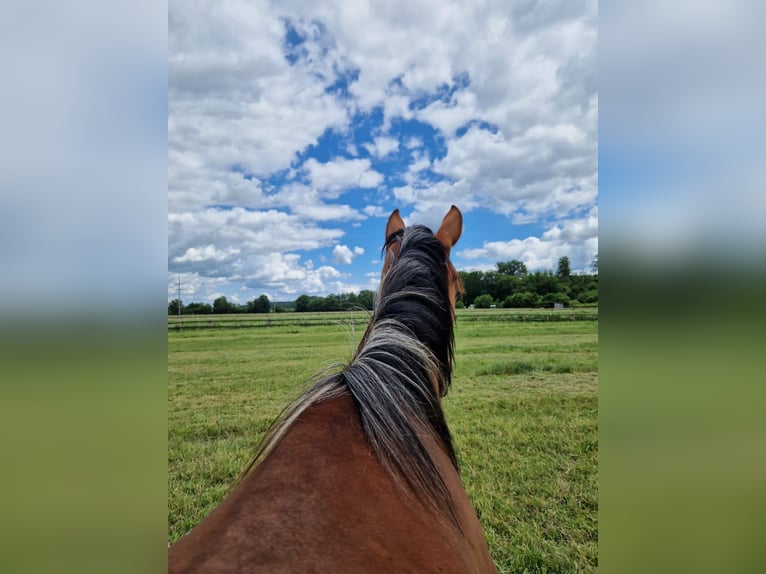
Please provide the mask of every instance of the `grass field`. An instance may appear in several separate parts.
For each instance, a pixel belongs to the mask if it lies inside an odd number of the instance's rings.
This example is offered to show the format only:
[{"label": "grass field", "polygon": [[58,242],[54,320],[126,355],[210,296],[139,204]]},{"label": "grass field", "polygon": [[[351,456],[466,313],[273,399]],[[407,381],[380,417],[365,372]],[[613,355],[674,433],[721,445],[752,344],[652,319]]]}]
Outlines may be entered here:
[{"label": "grass field", "polygon": [[[500,572],[591,572],[597,567],[597,403],[598,361],[597,320],[517,320],[518,310],[494,310],[483,312],[460,310],[456,330],[456,366],[452,388],[443,403],[459,457],[462,478],[487,536],[489,547]],[[191,528],[221,501],[272,420],[317,370],[350,357],[365,327],[365,313],[324,314],[318,324],[273,326],[268,328],[169,329],[168,338],[168,513],[168,539],[170,543]],[[294,319],[297,314],[280,314]]]}]

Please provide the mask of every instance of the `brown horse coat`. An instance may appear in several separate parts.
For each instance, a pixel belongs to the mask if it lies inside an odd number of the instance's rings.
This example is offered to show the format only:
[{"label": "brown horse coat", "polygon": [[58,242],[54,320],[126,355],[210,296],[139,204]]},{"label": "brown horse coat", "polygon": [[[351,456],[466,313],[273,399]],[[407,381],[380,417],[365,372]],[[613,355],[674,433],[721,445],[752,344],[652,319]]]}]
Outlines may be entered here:
[{"label": "brown horse coat", "polygon": [[455,499],[465,535],[395,483],[371,450],[363,432],[351,396],[343,396],[321,402],[303,412],[267,459],[253,470],[227,499],[196,527],[170,549],[169,572],[214,572],[218,573],[251,572],[279,573],[308,572],[346,573],[466,573],[495,572],[481,528],[456,472],[441,448],[432,443],[430,449]]}]

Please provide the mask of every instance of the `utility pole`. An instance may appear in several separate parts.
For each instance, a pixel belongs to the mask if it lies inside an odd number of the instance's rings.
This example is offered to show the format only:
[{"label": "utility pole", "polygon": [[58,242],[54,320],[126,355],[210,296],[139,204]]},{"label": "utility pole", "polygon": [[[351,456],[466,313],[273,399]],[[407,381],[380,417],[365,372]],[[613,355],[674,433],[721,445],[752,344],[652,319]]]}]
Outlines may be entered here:
[{"label": "utility pole", "polygon": [[178,310],[178,314],[180,320],[181,312],[181,307],[182,303],[181,302],[181,280],[179,275],[178,278],[178,306],[177,304]]}]

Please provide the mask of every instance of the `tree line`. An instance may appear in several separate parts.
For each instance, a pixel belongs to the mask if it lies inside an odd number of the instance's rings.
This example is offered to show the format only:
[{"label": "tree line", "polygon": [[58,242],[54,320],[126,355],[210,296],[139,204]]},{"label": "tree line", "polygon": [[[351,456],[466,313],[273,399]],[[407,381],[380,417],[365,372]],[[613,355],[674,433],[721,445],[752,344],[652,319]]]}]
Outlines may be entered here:
[{"label": "tree line", "polygon": [[[598,303],[598,259],[594,259],[592,266],[593,274],[571,274],[569,258],[565,256],[559,259],[556,272],[548,271],[537,271],[530,273],[523,262],[516,260],[496,263],[496,270],[486,271],[459,271],[465,292],[456,306],[460,308],[473,306],[477,308],[503,307],[508,308],[518,308],[553,307],[557,302],[567,307],[582,305],[594,305]],[[301,295],[293,302],[272,303],[266,294],[244,304],[231,303],[225,296],[218,297],[212,304],[195,302],[185,305],[176,298],[168,304],[168,315],[182,314],[190,315],[245,313],[342,311],[352,309],[372,310],[374,302],[374,292],[364,289],[358,293],[331,294],[324,297],[318,296]]]},{"label": "tree line", "polygon": [[193,302],[187,305],[183,305],[182,301],[175,299],[168,304],[168,315],[178,315],[180,306],[180,314],[189,315],[221,314],[244,313],[270,313],[272,310],[278,312],[288,310],[277,306],[273,309],[270,301],[267,295],[264,294],[259,297],[244,304],[239,304],[228,301],[225,296],[221,296],[214,300],[213,304]]},{"label": "tree line", "polygon": [[[576,275],[571,273],[569,258],[565,256],[559,259],[556,272],[548,271],[537,271],[530,273],[523,262],[516,260],[496,263],[498,269],[491,271],[481,271],[459,272],[465,292],[462,298],[462,305],[467,307],[473,305],[478,308],[488,308],[494,305],[498,307],[515,308],[553,307],[557,302],[567,307],[581,305],[593,305],[598,303],[598,262],[596,257],[592,264],[593,274]],[[461,301],[456,305],[461,308]]]}]

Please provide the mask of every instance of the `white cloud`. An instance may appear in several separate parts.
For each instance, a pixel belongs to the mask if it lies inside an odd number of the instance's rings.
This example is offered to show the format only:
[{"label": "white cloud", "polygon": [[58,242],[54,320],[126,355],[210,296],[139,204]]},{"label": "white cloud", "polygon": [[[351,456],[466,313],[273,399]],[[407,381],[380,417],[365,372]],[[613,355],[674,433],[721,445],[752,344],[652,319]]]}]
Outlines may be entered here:
[{"label": "white cloud", "polygon": [[317,204],[313,205],[301,204],[296,204],[292,206],[293,213],[300,215],[303,219],[313,221],[344,221],[357,219],[361,218],[360,214],[348,205],[330,204]]},{"label": "white cloud", "polygon": [[384,209],[384,208],[378,205],[366,205],[362,210],[364,214],[370,217],[384,217],[390,214]]},{"label": "white cloud", "polygon": [[[271,292],[339,287],[347,277],[333,277],[328,265],[313,270],[296,253],[335,245],[334,260],[349,261],[359,254],[339,243],[345,229],[368,217],[386,217],[391,199],[413,220],[436,226],[453,202],[466,213],[478,207],[506,215],[515,223],[556,220],[541,237],[484,245],[483,250],[465,251],[477,259],[524,252],[528,261],[544,266],[567,248],[594,249],[596,216],[581,217],[596,203],[598,115],[595,0],[512,3],[490,0],[481,4],[407,0],[309,3],[290,0],[276,4],[263,0],[192,4],[172,1],[169,12],[168,65],[168,262],[173,272],[190,272],[237,281],[266,281],[257,265],[279,279]],[[386,177],[378,163],[403,147],[411,151],[411,164],[391,178],[402,178],[394,189],[383,188]],[[303,155],[327,133],[339,138],[338,151],[355,157],[322,161]],[[396,133],[399,119],[423,121],[438,130],[437,147],[426,137]],[[362,141],[350,127],[352,119],[382,116],[368,113],[379,106],[383,115],[371,128],[375,137]],[[364,209],[351,202],[329,203],[356,188],[365,188]],[[288,26],[302,41],[293,47],[285,40]],[[362,145],[372,158],[358,158]],[[308,253],[322,263],[322,255]]]},{"label": "white cloud", "polygon": [[473,126],[464,135],[449,142],[446,156],[434,162],[433,170],[461,182],[470,182],[470,195],[482,206],[504,214],[516,214],[518,222],[550,214],[563,217],[576,209],[593,205],[597,195],[597,149],[595,139],[588,139],[583,130],[573,124],[534,126],[510,140],[500,133]]},{"label": "white cloud", "polygon": [[218,239],[218,244],[228,241],[243,250],[252,249],[259,253],[273,251],[273,243],[276,242],[279,249],[289,250],[303,248],[309,249],[319,247],[342,234],[341,230],[315,227],[304,223],[297,217],[281,211],[272,210],[264,211],[252,211],[239,208],[232,209],[209,209],[197,212],[174,213],[168,214],[168,220],[174,236],[183,239],[197,239],[213,235]]},{"label": "white cloud", "polygon": [[[210,209],[194,212],[172,213],[168,214],[168,259],[169,269],[172,273],[193,272],[209,277],[225,277],[231,280],[241,280],[259,274],[266,264],[269,269],[274,261],[290,261],[291,251],[316,249],[330,245],[344,234],[340,229],[318,227],[297,216],[274,210],[264,211],[251,211],[240,208],[228,209]],[[278,257],[273,260],[268,257]]]},{"label": "white cloud", "polygon": [[399,150],[399,142],[397,139],[385,136],[382,136],[375,139],[373,144],[364,144],[365,149],[373,155],[379,158],[383,158]]},{"label": "white cloud", "polygon": [[236,248],[230,248],[223,250],[218,250],[213,244],[199,248],[191,247],[187,249],[184,255],[175,257],[173,261],[177,263],[211,261],[223,261],[240,253],[240,249]]},{"label": "white cloud", "polygon": [[285,297],[294,297],[302,293],[311,294],[321,294],[336,290],[345,291],[341,273],[333,267],[328,265],[323,265],[315,269],[311,261],[301,264],[299,255],[290,253],[286,254],[272,253],[263,259],[257,270],[248,276],[245,284],[254,293],[269,289],[273,290]]},{"label": "white cloud", "polygon": [[419,180],[419,174],[415,174],[410,183],[392,190],[399,205],[406,205],[411,204],[416,206],[412,212],[403,216],[406,222],[422,223],[432,228],[436,229],[452,204],[459,205],[462,212],[467,213],[479,206],[465,180],[454,183],[444,180],[433,183],[427,180]]},{"label": "white cloud", "polygon": [[409,174],[415,174],[431,167],[431,161],[427,154],[422,154],[416,151],[411,153],[413,161],[409,166],[408,169]]},{"label": "white cloud", "polygon": [[374,170],[368,170],[361,175],[358,182],[358,187],[365,188],[373,188],[379,185],[383,182],[383,175],[378,172]]},{"label": "white cloud", "polygon": [[350,264],[353,259],[353,254],[347,246],[343,245],[336,245],[333,250],[333,262],[340,264]]},{"label": "white cloud", "polygon": [[333,262],[337,264],[342,264],[346,265],[351,264],[354,258],[364,254],[364,249],[358,246],[353,249],[353,252],[349,247],[339,244],[333,248]]},{"label": "white cloud", "polygon": [[323,80],[308,66],[291,66],[283,52],[284,20],[264,1],[229,0],[216,5],[216,11],[202,3],[172,2],[169,13],[168,62],[168,148],[185,161],[198,161],[208,166],[224,170],[236,163],[258,176],[288,167],[297,151],[314,142],[328,127],[345,125],[347,118],[346,110],[333,96],[325,92]]},{"label": "white cloud", "polygon": [[530,236],[524,239],[515,239],[507,241],[484,242],[481,248],[474,248],[458,251],[457,256],[469,260],[481,259],[494,262],[516,259],[524,262],[529,270],[556,270],[559,257],[568,256],[572,270],[578,272],[589,272],[591,263],[598,252],[598,235],[597,208],[593,208],[585,217],[561,221],[546,231],[539,237]]},{"label": "white cloud", "polygon": [[414,116],[410,108],[410,103],[411,99],[408,95],[400,93],[393,93],[388,89],[383,104],[383,123],[380,129],[384,132],[389,131],[393,120],[397,118],[410,119]]},{"label": "white cloud", "polygon": [[[311,259],[302,263],[299,255],[292,253],[272,253],[258,259],[258,265],[248,274],[240,279],[245,287],[243,300],[249,300],[263,293],[268,293],[272,299],[293,299],[301,294],[326,294],[330,292],[358,292],[363,287],[347,281],[348,277],[331,265],[323,265],[315,269]],[[215,285],[220,290],[228,280],[222,280]],[[169,289],[169,296],[173,292]]]},{"label": "white cloud", "polygon": [[423,141],[419,138],[415,136],[410,136],[405,143],[405,147],[408,149],[414,149],[423,146]]},{"label": "white cloud", "polygon": [[168,281],[168,299],[174,299],[178,297],[179,279],[180,281],[180,296],[182,301],[187,304],[193,301],[200,302],[211,302],[222,294],[221,288],[228,284],[228,280],[223,277],[208,277],[195,272],[186,273],[177,273],[169,274]]},{"label": "white cloud", "polygon": [[[350,5],[301,8],[301,16],[322,20],[348,65],[359,69],[359,79],[349,88],[361,110],[382,104],[386,131],[394,119],[414,117],[439,129],[446,137],[447,155],[433,164],[434,171],[459,184],[451,191],[463,193],[453,199],[510,215],[520,222],[551,215],[560,217],[593,204],[596,194],[598,100],[596,90],[596,1],[512,5],[500,0],[488,1],[478,10],[468,3],[443,6],[436,2],[395,2],[393,6],[363,2]],[[430,205],[420,203],[423,194],[418,192],[409,197],[417,211],[426,211]],[[414,161],[411,174],[429,168],[422,159]],[[385,153],[375,142],[366,145],[375,156]],[[423,144],[412,138],[404,144],[410,149]],[[458,136],[458,129],[470,125],[475,126]],[[423,95],[428,99],[426,105],[416,104]],[[415,190],[419,182],[410,182]],[[425,16],[439,13],[439,18]]]},{"label": "white cloud", "polygon": [[370,159],[353,159],[337,158],[332,161],[321,163],[311,157],[302,166],[307,172],[312,186],[324,192],[330,197],[337,197],[341,191],[351,187],[371,188],[380,184],[383,180],[383,175],[371,168]]},{"label": "white cloud", "polygon": [[416,114],[417,118],[436,127],[448,137],[453,137],[457,129],[474,119],[481,116],[480,110],[477,109],[476,95],[468,91],[460,91],[447,103],[440,100],[433,102]]}]

